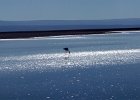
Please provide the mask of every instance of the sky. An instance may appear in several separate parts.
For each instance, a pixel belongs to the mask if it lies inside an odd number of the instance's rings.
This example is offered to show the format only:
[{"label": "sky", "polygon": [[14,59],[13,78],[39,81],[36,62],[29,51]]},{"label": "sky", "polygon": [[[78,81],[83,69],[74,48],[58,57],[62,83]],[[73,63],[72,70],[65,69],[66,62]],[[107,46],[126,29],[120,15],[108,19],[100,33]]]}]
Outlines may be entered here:
[{"label": "sky", "polygon": [[140,18],[140,0],[0,0],[0,20],[12,20],[10,21],[17,20],[61,20],[94,20],[111,19],[130,18]]}]

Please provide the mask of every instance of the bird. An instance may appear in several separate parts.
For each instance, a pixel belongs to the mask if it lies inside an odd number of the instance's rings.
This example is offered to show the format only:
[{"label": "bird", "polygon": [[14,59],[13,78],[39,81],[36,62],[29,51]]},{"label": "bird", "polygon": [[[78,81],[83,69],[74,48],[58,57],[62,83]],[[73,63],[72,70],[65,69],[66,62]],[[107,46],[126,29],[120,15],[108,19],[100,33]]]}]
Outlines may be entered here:
[{"label": "bird", "polygon": [[67,48],[63,48],[64,51],[65,49],[65,52],[70,54],[70,52],[69,48],[65,47]]}]

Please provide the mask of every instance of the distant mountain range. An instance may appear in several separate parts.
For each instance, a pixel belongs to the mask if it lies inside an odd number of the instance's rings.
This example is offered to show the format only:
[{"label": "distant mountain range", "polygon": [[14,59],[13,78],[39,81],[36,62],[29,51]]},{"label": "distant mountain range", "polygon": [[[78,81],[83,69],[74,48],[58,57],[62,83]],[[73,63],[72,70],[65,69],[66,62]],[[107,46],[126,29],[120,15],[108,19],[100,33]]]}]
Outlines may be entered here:
[{"label": "distant mountain range", "polygon": [[117,28],[140,28],[140,18],[134,18],[132,19],[118,19],[102,20],[41,20],[25,21],[0,21],[0,32],[7,32],[24,31],[41,31],[58,30],[64,30],[81,29],[100,29]]}]

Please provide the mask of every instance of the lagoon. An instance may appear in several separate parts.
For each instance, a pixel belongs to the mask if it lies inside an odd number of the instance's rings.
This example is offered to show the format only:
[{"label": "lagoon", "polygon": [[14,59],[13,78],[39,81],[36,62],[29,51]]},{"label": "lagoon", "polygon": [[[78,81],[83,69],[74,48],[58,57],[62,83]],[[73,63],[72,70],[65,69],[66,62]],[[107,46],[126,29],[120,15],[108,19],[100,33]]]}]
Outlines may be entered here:
[{"label": "lagoon", "polygon": [[[99,100],[140,100],[139,92],[140,94],[140,72],[139,74],[140,66],[140,32],[121,32],[119,33],[100,35],[92,35],[62,36],[42,37],[38,38],[18,39],[1,39],[0,42],[0,95],[0,99],[7,100],[26,100],[88,100],[92,100],[90,99]],[[71,54],[66,54],[62,48],[67,47],[71,50]]]}]

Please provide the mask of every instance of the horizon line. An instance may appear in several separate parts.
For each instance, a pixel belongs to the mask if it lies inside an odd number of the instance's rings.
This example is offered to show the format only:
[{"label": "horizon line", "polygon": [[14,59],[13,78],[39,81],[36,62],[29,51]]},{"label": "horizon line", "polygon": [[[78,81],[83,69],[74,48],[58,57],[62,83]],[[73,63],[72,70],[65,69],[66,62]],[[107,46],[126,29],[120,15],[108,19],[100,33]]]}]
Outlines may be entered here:
[{"label": "horizon line", "polygon": [[4,21],[15,22],[18,21],[16,22],[20,21],[22,22],[23,21],[98,21],[111,20],[116,20],[129,19],[140,19],[140,18],[113,18],[111,19],[107,18],[105,19],[49,19],[51,20],[47,19],[33,19],[29,20],[31,19],[27,20],[0,20],[1,21],[6,22]]}]

